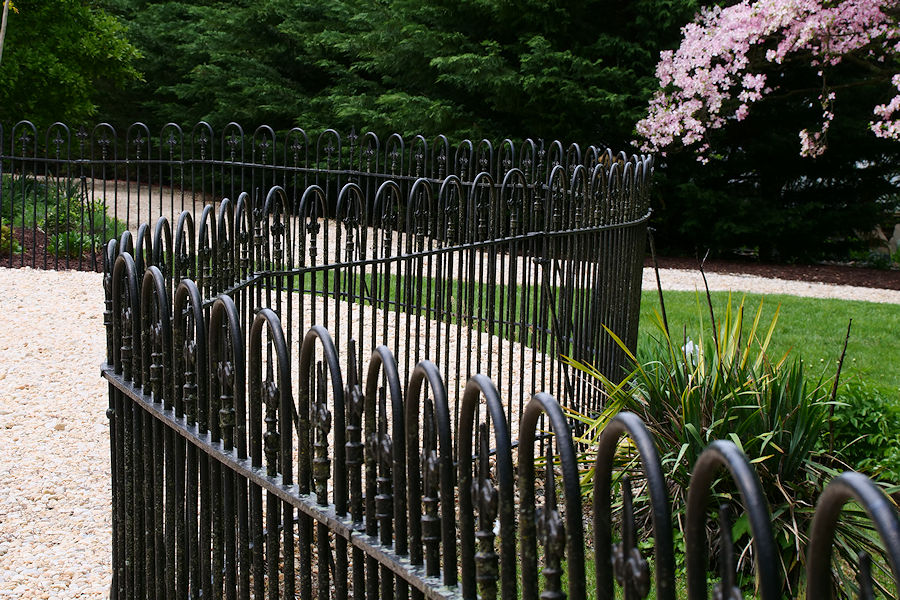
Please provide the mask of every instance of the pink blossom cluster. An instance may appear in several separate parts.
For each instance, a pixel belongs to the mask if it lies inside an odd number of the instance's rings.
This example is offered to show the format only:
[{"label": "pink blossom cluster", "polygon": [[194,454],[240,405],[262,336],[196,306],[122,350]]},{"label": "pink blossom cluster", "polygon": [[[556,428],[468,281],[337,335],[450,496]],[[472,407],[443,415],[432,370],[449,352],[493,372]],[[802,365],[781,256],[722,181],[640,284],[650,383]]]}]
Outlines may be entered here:
[{"label": "pink blossom cluster", "polygon": [[[876,136],[897,140],[900,140],[900,107],[900,93],[892,98],[889,103],[876,106],[873,113],[880,119],[870,124]],[[892,79],[893,84],[900,92],[900,74],[895,74]]]},{"label": "pink blossom cluster", "polygon": [[[678,50],[662,52],[656,73],[662,88],[651,101],[648,116],[635,125],[646,151],[661,151],[678,141],[685,146],[697,146],[699,160],[704,162],[709,148],[705,138],[709,130],[720,128],[730,121],[745,119],[752,105],[778,86],[769,81],[763,67],[791,60],[801,60],[818,69],[823,85],[819,99],[823,113],[819,131],[800,131],[801,154],[815,157],[824,151],[826,134],[833,117],[832,109],[834,94],[826,85],[826,70],[852,53],[863,55],[868,62],[883,62],[887,56],[900,56],[900,29],[895,19],[899,0],[744,0],[726,8],[715,6],[703,10],[694,21],[682,28],[683,40]],[[877,135],[900,138],[900,97],[899,93],[891,102],[874,109],[878,120],[870,125]],[[900,91],[899,75],[894,81]]]}]

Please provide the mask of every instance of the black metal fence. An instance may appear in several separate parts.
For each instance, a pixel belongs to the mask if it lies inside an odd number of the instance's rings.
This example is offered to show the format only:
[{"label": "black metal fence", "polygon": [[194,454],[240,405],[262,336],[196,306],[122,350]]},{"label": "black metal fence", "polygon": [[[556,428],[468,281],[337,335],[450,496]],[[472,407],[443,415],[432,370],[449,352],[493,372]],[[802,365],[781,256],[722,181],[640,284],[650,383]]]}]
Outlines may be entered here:
[{"label": "black metal fence", "polygon": [[[620,415],[605,429],[594,465],[592,540],[586,540],[578,460],[563,407],[598,412],[604,401],[590,379],[566,366],[560,355],[596,366],[610,379],[620,376],[624,358],[611,333],[633,348],[636,339],[650,160],[552,144],[547,152],[527,142],[521,150],[506,142],[496,154],[487,143],[430,151],[420,138],[409,148],[393,136],[382,150],[372,135],[342,139],[328,131],[315,143],[315,158],[296,170],[218,159],[212,172],[241,171],[251,178],[202,176],[218,194],[222,180],[236,185],[225,200],[171,215],[122,235],[104,248],[111,460],[113,500],[113,597],[422,598],[611,597],[615,579],[623,583],[626,598],[643,597],[655,585],[657,598],[676,598],[672,517],[659,460],[644,428],[632,416]],[[717,471],[726,466],[748,513],[758,578],[752,591],[765,599],[781,597],[773,533],[752,467],[734,446],[718,441],[699,460],[688,500],[686,552],[687,597],[707,597],[706,506]],[[850,473],[828,487],[813,532],[809,598],[823,598],[833,524],[842,503],[851,496],[869,512],[888,548],[895,586],[900,555],[897,517],[891,504],[869,481]],[[626,433],[640,456],[641,478],[650,491],[654,557],[648,562],[637,549],[626,482],[622,540],[613,548],[611,500],[617,441]],[[547,451],[541,488],[536,482],[536,440]],[[724,568],[718,597],[733,598],[731,568]],[[292,147],[253,136],[253,150]]]},{"label": "black metal fence", "polygon": [[[381,140],[375,133],[341,135],[332,129],[312,137],[299,127],[283,133],[262,125],[250,133],[234,122],[217,131],[202,121],[188,131],[170,122],[155,132],[141,122],[119,130],[106,123],[74,130],[59,122],[42,131],[26,120],[5,129],[0,124],[0,216],[19,244],[6,249],[0,246],[0,259],[11,254],[10,265],[44,268],[103,268],[102,246],[109,238],[165,215],[172,225],[185,209],[197,217],[204,207],[227,197],[234,201],[245,191],[258,206],[272,186],[282,187],[286,203],[296,208],[311,184],[320,187],[326,212],[335,213],[339,194],[347,183],[356,183],[369,202],[381,185],[391,180],[397,194],[403,208],[411,188],[419,178],[468,190],[477,177],[488,178],[495,187],[505,185],[509,195],[495,200],[515,204],[524,187],[529,195],[549,184],[557,190],[575,184],[574,199],[596,194],[596,185],[606,185],[607,168],[595,173],[597,165],[631,161],[625,155],[614,157],[605,149],[553,142],[504,140],[498,145],[486,140],[451,143],[446,137],[405,139],[395,134]],[[528,198],[520,214],[508,214],[506,228],[512,236],[521,227],[536,231],[553,219],[620,221],[638,216],[647,209],[643,195],[636,196],[636,206],[609,205],[615,214],[587,215],[584,204],[552,207],[541,198]],[[468,227],[497,227],[496,223],[478,223],[475,214],[463,214],[472,221],[444,234],[464,239]],[[430,218],[441,219],[434,211]]]},{"label": "black metal fence", "polygon": [[[485,375],[474,375],[466,382],[455,430],[447,387],[435,363],[422,359],[403,382],[394,355],[383,345],[372,351],[363,377],[353,342],[342,370],[335,341],[323,327],[311,327],[293,353],[276,312],[261,307],[246,330],[236,301],[222,293],[210,306],[192,281],[184,279],[173,292],[156,265],[141,273],[128,252],[116,256],[109,284],[109,357],[104,373],[110,384],[113,532],[113,598],[488,598],[645,598],[652,589],[657,599],[693,598],[738,598],[729,518],[720,514],[719,582],[709,582],[707,524],[712,490],[731,496],[746,512],[756,577],[743,592],[765,600],[784,598],[778,550],[766,501],[750,462],[732,442],[712,443],[695,464],[688,494],[684,546],[686,590],[678,589],[672,513],[665,476],[650,435],[637,416],[621,412],[605,427],[597,445],[592,488],[593,518],[586,521],[578,460],[565,413],[550,394],[532,394],[517,423],[511,423],[497,388]],[[890,500],[865,476],[848,472],[831,481],[819,500],[807,553],[807,598],[831,598],[831,548],[842,505],[851,500],[866,510],[887,550],[889,580],[879,582],[900,594],[900,520]],[[652,557],[638,544],[630,482],[620,471],[632,471],[647,491]],[[867,557],[860,557],[860,598],[874,598]],[[628,438],[638,461],[633,467],[620,467],[621,438]],[[536,467],[536,437],[551,432],[543,467]],[[613,489],[621,489],[620,534],[613,534]]]}]

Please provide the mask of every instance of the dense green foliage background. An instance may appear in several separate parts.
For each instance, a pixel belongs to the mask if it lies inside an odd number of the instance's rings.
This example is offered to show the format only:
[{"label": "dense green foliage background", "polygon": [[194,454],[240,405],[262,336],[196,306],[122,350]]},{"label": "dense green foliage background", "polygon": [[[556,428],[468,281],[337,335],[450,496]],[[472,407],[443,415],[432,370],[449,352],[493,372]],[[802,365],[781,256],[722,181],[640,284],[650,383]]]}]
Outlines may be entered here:
[{"label": "dense green foliage background", "polygon": [[[120,127],[140,120],[155,130],[168,121],[189,126],[202,119],[218,128],[233,120],[248,128],[265,123],[280,131],[299,125],[311,133],[328,127],[431,136],[442,133],[454,139],[552,138],[636,151],[634,128],[658,84],[653,72],[661,50],[678,46],[681,27],[692,19],[704,0],[558,0],[330,0],[189,0],[21,0],[11,21],[0,76],[0,123],[8,125],[24,117],[40,123],[103,119]],[[820,116],[814,73],[798,65],[784,65],[778,74],[782,93],[754,106],[749,119],[714,132],[717,152],[709,165],[699,165],[691,154],[674,152],[658,159],[654,206],[658,245],[664,252],[729,254],[737,249],[780,260],[844,257],[860,245],[858,236],[879,222],[891,226],[897,206],[898,145],[875,138],[867,129],[875,99],[884,96],[888,81],[859,85],[865,74],[854,64],[830,84],[850,90],[838,96],[827,154],[817,159],[799,157],[798,122],[814,124]]]},{"label": "dense green foliage background", "polygon": [[97,101],[101,94],[115,85],[125,85],[139,77],[136,64],[139,52],[127,39],[124,24],[94,5],[82,0],[15,0],[16,11],[9,11],[7,29],[0,68],[0,123],[7,126],[27,118],[44,127],[56,121],[83,121],[97,116]]},{"label": "dense green foliage background", "polygon": [[205,120],[217,127],[233,120],[248,124],[268,123],[277,128],[360,128],[431,136],[441,133],[457,138],[541,137],[606,143],[623,148],[631,142],[634,125],[656,85],[653,69],[660,49],[677,43],[680,28],[696,11],[695,0],[575,1],[562,2],[487,0],[398,0],[375,2],[356,0],[239,0],[235,2],[150,2],[138,0],[108,0],[109,8],[129,25],[129,36],[143,51],[144,57],[138,64],[146,80],[128,91],[127,103],[116,99],[109,104],[111,115],[126,123],[139,110],[156,122]]}]

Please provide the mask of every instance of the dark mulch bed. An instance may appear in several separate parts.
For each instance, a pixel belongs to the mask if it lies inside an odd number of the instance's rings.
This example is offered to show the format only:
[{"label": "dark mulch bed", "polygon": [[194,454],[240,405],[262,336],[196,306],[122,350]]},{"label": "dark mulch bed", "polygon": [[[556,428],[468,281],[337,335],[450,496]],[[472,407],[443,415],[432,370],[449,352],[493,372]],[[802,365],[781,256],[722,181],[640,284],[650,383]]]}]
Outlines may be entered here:
[{"label": "dark mulch bed", "polygon": [[[883,270],[851,265],[835,264],[815,264],[811,265],[793,264],[768,264],[750,260],[707,259],[703,267],[706,272],[753,275],[757,276],[809,282],[817,282],[895,290],[900,290],[900,270]],[[659,268],[697,269],[699,264],[697,258],[658,257]],[[644,265],[652,266],[652,261],[648,258]]]},{"label": "dark mulch bed", "polygon": [[80,258],[57,257],[47,253],[46,248],[49,237],[40,229],[34,231],[30,228],[14,228],[13,233],[22,248],[22,252],[9,255],[0,255],[0,267],[11,267],[16,268],[24,266],[40,269],[94,271],[102,271],[102,255],[98,254],[95,258],[89,252]]}]

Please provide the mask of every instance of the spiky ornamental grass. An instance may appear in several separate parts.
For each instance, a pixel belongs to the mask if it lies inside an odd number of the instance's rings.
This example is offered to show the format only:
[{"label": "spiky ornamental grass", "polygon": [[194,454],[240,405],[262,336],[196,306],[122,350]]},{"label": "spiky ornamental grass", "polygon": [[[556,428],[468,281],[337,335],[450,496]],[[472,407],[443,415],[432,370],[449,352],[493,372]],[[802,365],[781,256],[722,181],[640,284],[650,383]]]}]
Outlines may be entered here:
[{"label": "spiky ornamental grass", "polygon": [[[695,341],[683,330],[678,338],[671,334],[663,315],[656,314],[656,333],[635,357],[619,338],[609,331],[629,357],[633,367],[623,381],[615,383],[587,365],[569,361],[574,366],[594,376],[608,397],[605,412],[594,416],[572,415],[587,426],[581,440],[587,448],[593,447],[605,423],[621,409],[638,413],[654,435],[668,480],[678,541],[682,538],[688,485],[694,462],[708,444],[717,439],[732,440],[746,453],[758,474],[770,508],[776,541],[779,545],[785,593],[796,597],[805,574],[805,553],[816,499],[828,480],[847,468],[838,451],[828,451],[829,416],[834,378],[809,379],[804,371],[803,362],[787,353],[774,360],[767,352],[778,322],[778,310],[767,325],[761,323],[762,303],[757,307],[751,323],[745,323],[746,309],[743,298],[735,304],[729,296],[722,319],[717,319],[707,293],[708,316],[698,297],[699,336]],[[856,587],[852,575],[859,551],[864,550],[876,559],[875,581],[884,580],[876,571],[886,565],[872,528],[861,511],[849,505],[839,525],[833,572],[837,594],[849,594]],[[738,547],[739,572],[752,578],[752,548],[746,515],[734,523],[733,537]],[[717,504],[738,504],[739,497],[728,492],[730,483],[724,481],[717,493]],[[584,456],[583,489],[590,489],[593,461]],[[623,465],[629,461],[631,448],[626,444],[621,448]],[[717,537],[710,534],[715,562]],[[640,496],[642,481],[632,481]]]}]

